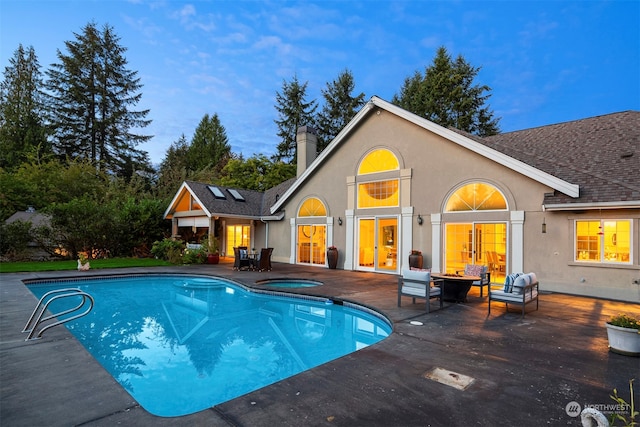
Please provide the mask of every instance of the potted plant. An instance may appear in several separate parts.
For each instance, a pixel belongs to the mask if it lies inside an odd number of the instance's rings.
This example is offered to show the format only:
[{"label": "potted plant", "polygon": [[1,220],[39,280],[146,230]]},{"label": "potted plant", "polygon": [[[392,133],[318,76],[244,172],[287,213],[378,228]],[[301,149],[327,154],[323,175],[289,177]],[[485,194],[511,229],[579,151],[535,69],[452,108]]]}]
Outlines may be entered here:
[{"label": "potted plant", "polygon": [[328,265],[330,269],[336,269],[337,265],[338,257],[338,249],[334,246],[330,246],[327,251],[327,259]]},{"label": "potted plant", "polygon": [[78,261],[77,269],[80,271],[88,271],[90,268],[90,264],[85,254],[83,253],[78,253]]},{"label": "potted plant", "polygon": [[205,238],[202,242],[203,247],[207,248],[207,264],[219,264],[219,253],[217,244],[217,240],[214,238],[209,239]]},{"label": "potted plant", "polygon": [[609,321],[605,324],[607,328],[607,332],[610,350],[616,353],[633,356],[640,356],[640,319],[626,314],[620,314],[611,317]]},{"label": "potted plant", "polygon": [[423,267],[423,257],[421,251],[417,250],[411,250],[411,252],[409,256],[409,267],[412,268],[422,269]]}]

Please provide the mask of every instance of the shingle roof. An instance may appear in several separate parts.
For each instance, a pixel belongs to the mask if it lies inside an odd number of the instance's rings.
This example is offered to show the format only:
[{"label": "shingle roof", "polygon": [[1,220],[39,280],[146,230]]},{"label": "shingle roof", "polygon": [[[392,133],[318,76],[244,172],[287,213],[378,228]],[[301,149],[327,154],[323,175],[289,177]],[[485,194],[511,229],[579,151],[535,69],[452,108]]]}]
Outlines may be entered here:
[{"label": "shingle roof", "polygon": [[487,146],[559,178],[580,186],[580,198],[572,198],[556,191],[553,195],[547,195],[544,201],[545,205],[576,203],[594,204],[635,201],[640,201],[640,111],[626,111],[601,116],[501,134],[485,138],[472,138]]},{"label": "shingle roof", "polygon": [[[193,181],[185,181],[185,184],[190,188],[194,195],[212,215],[220,214],[219,215],[257,218],[270,215],[269,208],[274,203],[278,195],[282,195],[295,179],[293,178],[278,185],[264,192],[227,187],[216,185],[221,191],[225,198],[216,198],[210,189],[211,184]],[[228,190],[236,190],[244,199],[244,201],[237,201]]]},{"label": "shingle roof", "polygon": [[41,225],[50,226],[50,219],[48,215],[44,214],[34,211],[17,211],[7,219],[5,221],[6,224],[10,224],[17,221],[30,222],[34,227],[43,226]]}]

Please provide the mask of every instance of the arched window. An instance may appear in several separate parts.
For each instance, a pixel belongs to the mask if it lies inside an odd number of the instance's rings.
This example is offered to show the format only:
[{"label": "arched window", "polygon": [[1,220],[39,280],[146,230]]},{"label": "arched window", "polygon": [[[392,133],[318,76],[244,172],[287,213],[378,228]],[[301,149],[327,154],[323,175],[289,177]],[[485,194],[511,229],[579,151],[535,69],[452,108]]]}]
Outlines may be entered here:
[{"label": "arched window", "polygon": [[[361,181],[358,186],[358,208],[394,207],[399,205],[399,179],[373,180],[373,175],[370,182]],[[364,175],[399,170],[399,163],[397,158],[389,149],[376,149],[365,156],[361,162],[358,169],[358,175]]]},{"label": "arched window", "polygon": [[463,186],[457,189],[448,199],[445,208],[445,212],[459,212],[497,210],[507,210],[507,203],[505,198],[501,192],[495,187],[489,184],[480,182],[474,182]]},{"label": "arched window", "polygon": [[311,217],[326,216],[327,214],[325,205],[319,199],[314,197],[310,197],[304,201],[300,208],[298,212],[298,217]]},{"label": "arched window", "polygon": [[395,170],[399,170],[399,163],[397,158],[390,150],[384,149],[376,149],[365,156],[359,166],[358,175]]}]

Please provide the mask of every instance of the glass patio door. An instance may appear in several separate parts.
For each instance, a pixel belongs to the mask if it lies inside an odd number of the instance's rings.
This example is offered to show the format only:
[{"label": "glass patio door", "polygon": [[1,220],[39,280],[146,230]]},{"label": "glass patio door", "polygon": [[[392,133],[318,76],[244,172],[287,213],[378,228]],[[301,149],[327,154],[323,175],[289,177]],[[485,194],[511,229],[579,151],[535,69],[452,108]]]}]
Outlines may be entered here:
[{"label": "glass patio door", "polygon": [[395,217],[380,217],[376,218],[360,218],[358,221],[358,265],[359,269],[383,271],[396,271],[398,267],[397,258],[398,236],[398,219]]},{"label": "glass patio door", "polygon": [[445,227],[445,272],[452,273],[464,270],[466,264],[472,264],[487,265],[491,274],[491,281],[503,281],[506,273],[506,260],[507,246],[506,223],[448,223]]},{"label": "glass patio door", "polygon": [[250,249],[251,235],[251,227],[248,225],[240,225],[228,225],[226,228],[226,252],[227,256],[233,256],[234,252],[233,248],[240,246],[245,246]]},{"label": "glass patio door", "polygon": [[297,228],[298,232],[297,241],[298,241],[297,258],[297,263],[320,265],[325,265],[326,251],[326,225],[298,225]]}]

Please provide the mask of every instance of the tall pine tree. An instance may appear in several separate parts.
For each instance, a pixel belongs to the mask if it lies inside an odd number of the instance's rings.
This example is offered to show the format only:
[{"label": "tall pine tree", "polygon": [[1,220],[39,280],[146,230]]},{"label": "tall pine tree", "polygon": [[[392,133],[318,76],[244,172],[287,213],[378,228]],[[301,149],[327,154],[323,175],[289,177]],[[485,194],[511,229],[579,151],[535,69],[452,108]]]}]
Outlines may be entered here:
[{"label": "tall pine tree", "polygon": [[283,81],[282,93],[276,92],[276,108],[279,117],[275,122],[278,128],[277,136],[282,140],[277,146],[277,153],[273,156],[273,160],[277,162],[282,161],[286,163],[295,163],[297,159],[296,150],[297,147],[296,140],[297,131],[300,126],[315,126],[314,114],[317,108],[317,104],[315,100],[307,102],[306,97],[306,93],[308,82],[301,84],[295,74],[291,82]]},{"label": "tall pine tree", "polygon": [[147,153],[136,149],[137,145],[152,137],[136,134],[134,130],[146,127],[151,121],[145,119],[149,110],[136,111],[129,109],[140,101],[142,94],[138,92],[142,86],[136,72],[127,69],[126,49],[119,44],[120,39],[115,34],[112,27],[105,25],[101,32],[94,22],[85,26],[80,34],[74,33],[76,40],[64,42],[69,53],[56,52],[60,63],[54,63],[48,73],[47,87],[52,96],[51,122],[54,138],[54,148],[61,157],[88,159],[99,169],[127,176],[140,169],[148,169]]},{"label": "tall pine tree", "polygon": [[221,123],[217,113],[212,116],[205,114],[195,131],[187,155],[189,167],[191,171],[199,171],[207,169],[219,171],[225,166],[226,162],[229,158],[231,150],[225,128]]},{"label": "tall pine tree", "polygon": [[332,82],[327,84],[327,88],[322,90],[322,94],[325,102],[320,113],[319,112],[317,121],[318,129],[318,151],[322,151],[337,135],[348,123],[365,103],[365,94],[361,93],[352,97],[352,93],[355,89],[355,82],[352,74],[347,68]]},{"label": "tall pine tree", "polygon": [[499,133],[498,120],[493,117],[493,113],[486,104],[490,96],[488,92],[492,89],[485,85],[474,85],[474,80],[480,69],[472,66],[460,55],[454,62],[445,47],[440,47],[437,52],[432,65],[426,68],[424,76],[418,72],[406,79],[400,93],[393,98],[393,102],[403,108],[442,126],[451,127],[480,136],[487,136]]},{"label": "tall pine tree", "polygon": [[30,156],[35,155],[39,160],[44,155],[51,153],[51,148],[48,142],[43,118],[45,109],[45,98],[42,91],[44,85],[37,56],[33,47],[25,48],[20,44],[13,57],[9,59],[9,66],[5,67],[3,80],[0,84],[0,167],[11,169],[16,168]]}]

